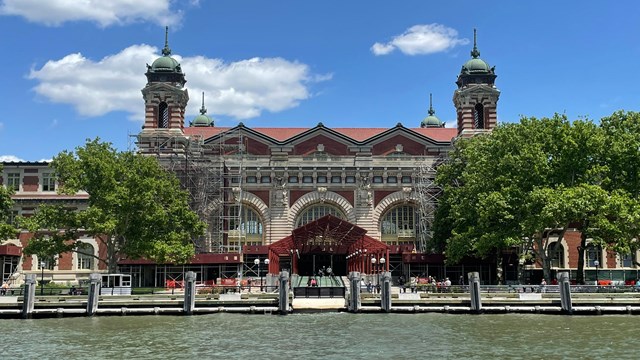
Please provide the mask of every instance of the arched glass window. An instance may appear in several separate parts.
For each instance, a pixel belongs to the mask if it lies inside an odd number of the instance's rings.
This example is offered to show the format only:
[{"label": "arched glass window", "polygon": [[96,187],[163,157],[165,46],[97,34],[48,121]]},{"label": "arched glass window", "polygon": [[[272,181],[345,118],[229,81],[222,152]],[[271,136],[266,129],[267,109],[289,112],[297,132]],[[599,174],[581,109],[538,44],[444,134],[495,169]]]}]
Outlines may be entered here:
[{"label": "arched glass window", "polygon": [[380,224],[380,229],[383,241],[393,244],[411,244],[415,241],[419,227],[419,216],[413,205],[401,205],[390,209],[382,216]]},{"label": "arched glass window", "polygon": [[159,104],[158,113],[158,128],[168,128],[169,126],[169,111],[168,106],[166,102],[162,102]]},{"label": "arched glass window", "polygon": [[595,263],[596,259],[599,263],[599,267],[602,267],[603,265],[601,257],[601,253],[600,248],[599,246],[592,245],[588,245],[586,249],[586,254],[587,266],[590,267],[596,267]]},{"label": "arched glass window", "polygon": [[484,113],[484,106],[480,103],[479,103],[475,105],[474,110],[474,127],[477,129],[483,129],[485,128]]},{"label": "arched glass window", "polygon": [[89,270],[93,269],[94,259],[94,247],[90,244],[86,243],[82,243],[78,245],[77,254],[77,268],[80,270]]},{"label": "arched glass window", "polygon": [[326,204],[317,204],[308,207],[301,212],[297,218],[295,223],[295,227],[297,228],[320,218],[327,215],[332,215],[341,219],[346,219],[346,216],[341,210],[334,206]]},{"label": "arched glass window", "polygon": [[548,255],[551,260],[551,267],[564,268],[564,249],[563,245],[559,242],[555,242],[548,245]]},{"label": "arched glass window", "polygon": [[[249,206],[242,206],[241,208],[239,207],[231,207],[229,210],[230,219],[229,224],[229,240],[233,242],[240,241],[248,245],[261,245],[263,236],[263,224],[258,213],[254,209]],[[239,215],[241,210],[241,215]]]}]

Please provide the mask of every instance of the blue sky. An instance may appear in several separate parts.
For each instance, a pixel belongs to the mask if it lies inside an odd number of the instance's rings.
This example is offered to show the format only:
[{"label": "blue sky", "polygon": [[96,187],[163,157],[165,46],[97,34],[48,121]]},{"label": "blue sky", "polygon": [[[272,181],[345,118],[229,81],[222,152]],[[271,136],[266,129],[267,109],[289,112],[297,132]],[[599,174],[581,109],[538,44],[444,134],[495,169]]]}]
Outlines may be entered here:
[{"label": "blue sky", "polygon": [[0,47],[3,57],[0,75],[4,82],[0,120],[0,160],[48,160],[61,151],[82,145],[87,138],[101,137],[125,151],[141,128],[143,105],[140,89],[145,86],[145,65],[159,56],[164,43],[164,25],[170,25],[169,45],[185,71],[190,95],[187,122],[199,113],[201,90],[206,92],[205,104],[218,126],[233,126],[241,121],[251,127],[313,127],[319,122],[335,127],[390,127],[399,122],[408,127],[416,127],[427,114],[429,93],[433,93],[434,109],[441,120],[454,127],[455,112],[452,102],[455,80],[472,47],[473,28],[478,28],[478,45],[482,58],[497,69],[496,86],[502,91],[498,107],[498,117],[500,122],[516,122],[522,115],[542,117],[565,112],[570,119],[585,117],[596,120],[619,109],[640,111],[639,63],[640,55],[640,14],[635,1],[446,1],[325,0],[321,1],[205,0],[83,0],[0,0]]}]

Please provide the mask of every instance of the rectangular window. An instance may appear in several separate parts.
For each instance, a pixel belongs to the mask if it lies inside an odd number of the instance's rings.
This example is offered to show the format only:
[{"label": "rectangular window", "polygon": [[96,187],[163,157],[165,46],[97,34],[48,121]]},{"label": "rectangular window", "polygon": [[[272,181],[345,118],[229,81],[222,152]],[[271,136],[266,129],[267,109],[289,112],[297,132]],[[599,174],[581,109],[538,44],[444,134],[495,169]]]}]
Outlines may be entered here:
[{"label": "rectangular window", "polygon": [[288,181],[290,183],[298,183],[298,176],[289,176]]},{"label": "rectangular window", "polygon": [[339,175],[335,175],[331,177],[331,183],[341,183],[342,181],[342,177]]},{"label": "rectangular window", "polygon": [[261,183],[271,183],[271,177],[269,176],[262,176],[261,179]]},{"label": "rectangular window", "polygon": [[240,177],[235,177],[235,176],[231,178],[231,182],[234,183],[240,183]]},{"label": "rectangular window", "polygon": [[19,211],[17,210],[11,210],[9,216],[8,220],[8,224],[15,226],[17,226],[17,218],[19,215]]},{"label": "rectangular window", "polygon": [[246,181],[248,183],[257,183],[257,177],[255,176],[247,176]]},{"label": "rectangular window", "polygon": [[303,176],[302,181],[304,183],[313,183],[313,177],[311,176]]},{"label": "rectangular window", "polygon": [[322,175],[318,175],[320,176],[317,176],[317,183],[327,183],[327,176]]},{"label": "rectangular window", "polygon": [[619,254],[620,262],[620,267],[633,267],[632,257],[631,254]]},{"label": "rectangular window", "polygon": [[374,183],[383,183],[383,177],[381,176],[373,176],[372,181]]},{"label": "rectangular window", "polygon": [[20,173],[8,173],[7,176],[7,188],[12,189],[15,191],[19,191],[20,189]]},{"label": "rectangular window", "polygon": [[387,181],[387,183],[397,183],[397,176],[388,176]]},{"label": "rectangular window", "polygon": [[345,179],[345,183],[349,183],[351,184],[356,182],[356,177],[352,175],[348,176],[346,176]]},{"label": "rectangular window", "polygon": [[401,179],[401,183],[405,184],[407,183],[411,183],[412,181],[412,180],[411,176],[402,176]]},{"label": "rectangular window", "polygon": [[45,258],[39,259],[37,263],[37,269],[40,270],[44,269],[45,270],[54,270],[55,263],[55,259],[52,257],[47,257]]},{"label": "rectangular window", "polygon": [[43,173],[42,178],[42,191],[55,191],[55,177],[53,173]]}]

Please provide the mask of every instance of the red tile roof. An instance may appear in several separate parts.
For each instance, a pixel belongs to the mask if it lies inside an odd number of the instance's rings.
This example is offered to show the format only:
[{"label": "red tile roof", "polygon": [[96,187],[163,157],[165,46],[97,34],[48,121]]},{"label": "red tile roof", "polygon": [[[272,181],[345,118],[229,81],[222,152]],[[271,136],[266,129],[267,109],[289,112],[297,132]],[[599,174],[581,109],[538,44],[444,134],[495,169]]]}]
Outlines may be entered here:
[{"label": "red tile roof", "polygon": [[[363,141],[389,130],[389,128],[330,128],[334,131],[353,139],[357,141]],[[250,128],[254,131],[265,135],[278,141],[284,141],[311,129],[312,128]],[[453,128],[409,128],[407,129],[437,141],[448,141],[457,136],[457,129]],[[185,135],[200,135],[205,139],[209,138],[220,133],[230,129],[229,127],[187,127],[184,129]]]}]

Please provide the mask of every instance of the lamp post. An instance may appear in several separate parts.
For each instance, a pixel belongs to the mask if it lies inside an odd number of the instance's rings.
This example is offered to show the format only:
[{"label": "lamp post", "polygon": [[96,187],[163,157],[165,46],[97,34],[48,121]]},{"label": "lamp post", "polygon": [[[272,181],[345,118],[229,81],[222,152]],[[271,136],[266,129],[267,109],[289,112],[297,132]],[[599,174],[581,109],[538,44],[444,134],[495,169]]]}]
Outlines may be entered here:
[{"label": "lamp post", "polygon": [[[268,272],[270,260],[267,257],[265,260],[264,258],[264,263],[266,268],[267,274]],[[264,285],[265,291],[267,291],[267,287],[265,282],[265,287]],[[261,282],[261,287],[262,285],[262,276],[260,280]]]},{"label": "lamp post", "polygon": [[378,273],[378,281],[379,285],[381,283],[382,273],[383,272],[385,271],[385,267],[386,259],[383,257],[382,256],[379,260],[379,266],[380,270]]},{"label": "lamp post", "polygon": [[259,258],[258,258],[254,260],[254,264],[257,265],[258,271],[257,269],[257,274],[259,278],[260,276],[260,262]]},{"label": "lamp post", "polygon": [[[372,269],[372,273],[376,274],[376,266],[377,260],[374,255],[374,257],[371,258]],[[374,277],[375,279],[375,276]]]},{"label": "lamp post", "polygon": [[41,296],[44,295],[44,272],[45,262],[43,261],[40,262],[41,270]]},{"label": "lamp post", "polygon": [[598,269],[599,265],[600,265],[598,260],[594,260],[594,265],[596,269],[596,286],[598,286],[599,285],[598,280],[599,280],[598,277]]}]

